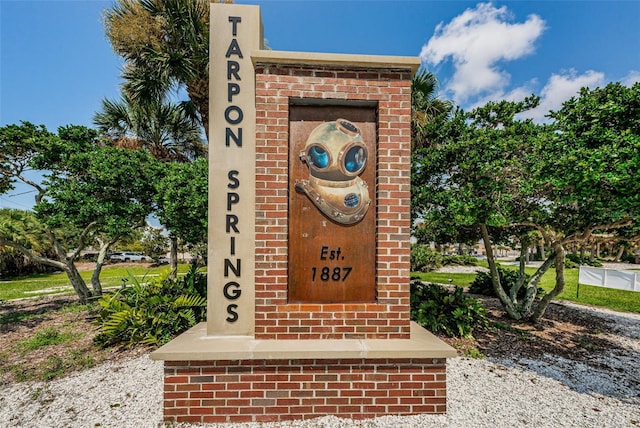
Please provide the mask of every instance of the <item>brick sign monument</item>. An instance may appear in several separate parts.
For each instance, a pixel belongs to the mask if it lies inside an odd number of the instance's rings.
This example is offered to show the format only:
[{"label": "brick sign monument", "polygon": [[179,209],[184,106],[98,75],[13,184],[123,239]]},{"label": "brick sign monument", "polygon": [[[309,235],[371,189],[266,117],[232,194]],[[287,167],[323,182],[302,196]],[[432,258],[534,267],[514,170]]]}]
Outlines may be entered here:
[{"label": "brick sign monument", "polygon": [[208,319],[151,354],[153,359],[164,361],[164,418],[166,422],[240,422],[306,419],[327,415],[355,418],[446,412],[446,358],[454,356],[456,351],[410,320],[409,260],[410,256],[410,151],[411,77],[419,66],[419,58],[284,52],[264,50],[260,14],[258,6],[211,4],[210,85]]}]

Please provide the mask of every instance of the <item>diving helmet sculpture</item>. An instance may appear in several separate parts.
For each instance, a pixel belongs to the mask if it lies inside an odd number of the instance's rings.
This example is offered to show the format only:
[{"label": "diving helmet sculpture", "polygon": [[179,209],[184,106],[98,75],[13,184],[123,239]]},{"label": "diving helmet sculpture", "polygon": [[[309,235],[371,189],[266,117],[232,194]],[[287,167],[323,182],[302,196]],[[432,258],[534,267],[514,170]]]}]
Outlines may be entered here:
[{"label": "diving helmet sculpture", "polygon": [[360,221],[365,215],[371,203],[367,183],[359,177],[366,167],[368,153],[359,130],[353,123],[343,118],[332,122],[326,122],[318,126],[310,133],[304,149],[300,154],[300,159],[309,167],[309,180],[296,180],[295,189],[300,193],[304,193],[311,201],[325,216],[334,221],[343,224],[354,224]]}]

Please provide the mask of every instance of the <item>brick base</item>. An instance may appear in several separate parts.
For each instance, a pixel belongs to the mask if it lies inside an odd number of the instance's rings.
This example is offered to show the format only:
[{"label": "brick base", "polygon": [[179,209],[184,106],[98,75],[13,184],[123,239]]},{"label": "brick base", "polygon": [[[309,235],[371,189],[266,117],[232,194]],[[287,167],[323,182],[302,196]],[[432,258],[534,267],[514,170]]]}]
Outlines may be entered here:
[{"label": "brick base", "polygon": [[403,415],[446,412],[446,359],[386,359],[245,360],[207,361],[165,361],[164,394],[164,422],[218,423],[231,422],[260,422],[309,419],[327,415],[355,419],[371,418],[387,415]]}]

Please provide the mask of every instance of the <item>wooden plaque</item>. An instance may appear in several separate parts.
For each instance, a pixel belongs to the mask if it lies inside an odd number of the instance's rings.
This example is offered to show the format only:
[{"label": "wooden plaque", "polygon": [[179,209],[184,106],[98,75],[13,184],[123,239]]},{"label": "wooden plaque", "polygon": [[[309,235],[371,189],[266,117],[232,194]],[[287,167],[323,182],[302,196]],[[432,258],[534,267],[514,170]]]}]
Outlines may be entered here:
[{"label": "wooden plaque", "polygon": [[[319,303],[374,302],[376,298],[375,263],[376,226],[376,109],[371,107],[305,106],[292,105],[290,110],[289,175],[289,262],[288,275],[289,283],[288,298],[291,303]],[[330,129],[325,133],[342,131],[356,139],[355,143],[347,137],[344,144],[345,148],[338,153],[325,148],[329,155],[320,149],[323,156],[320,167],[326,169],[333,168],[332,176],[323,175],[311,166],[313,159],[307,159],[315,153],[311,147],[318,133],[325,129]],[[342,171],[357,169],[347,163],[348,159],[357,149],[359,157],[366,156],[363,169],[358,170],[358,176],[349,175],[349,181],[337,176]],[[354,215],[349,212],[350,207],[368,197],[369,201],[363,217],[359,219],[360,212]],[[342,146],[342,135],[338,135],[338,143],[331,139],[333,146]],[[332,209],[328,209],[324,201],[333,201]],[[349,148],[364,144],[366,150]],[[341,168],[335,166],[340,162],[344,162]],[[320,180],[313,180],[314,173]]]}]

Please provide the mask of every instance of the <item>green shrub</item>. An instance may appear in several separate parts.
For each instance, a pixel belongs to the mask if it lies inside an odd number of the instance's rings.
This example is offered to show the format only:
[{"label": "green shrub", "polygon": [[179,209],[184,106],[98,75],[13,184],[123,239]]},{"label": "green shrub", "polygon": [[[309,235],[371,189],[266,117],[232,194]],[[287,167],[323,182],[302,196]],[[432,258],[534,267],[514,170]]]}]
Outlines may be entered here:
[{"label": "green shrub", "polygon": [[417,244],[413,244],[411,247],[410,259],[411,267],[411,271],[416,272],[426,272],[434,270],[442,266],[442,255],[436,251],[427,246]]},{"label": "green shrub", "polygon": [[97,344],[105,346],[120,343],[130,346],[139,343],[157,346],[163,345],[179,334],[206,319],[206,276],[198,272],[195,263],[184,277],[177,279],[163,279],[157,282],[142,283],[134,277],[130,278],[132,285],[121,289],[112,295],[105,295],[98,301],[101,310],[96,321],[100,332],[95,340]]},{"label": "green shrub", "polygon": [[[478,272],[477,276],[470,285],[469,290],[470,293],[479,294],[496,297],[494,290],[490,272]],[[497,267],[501,285],[505,292],[509,295],[511,287],[517,283],[519,275],[518,270],[504,268],[498,264]],[[520,299],[524,298],[526,291],[525,287],[532,276],[525,273],[525,276],[523,286],[520,288],[516,297]],[[536,297],[540,298],[545,294],[545,290],[538,288]]]},{"label": "green shrub", "polygon": [[596,259],[591,260],[588,258],[581,258],[580,255],[573,253],[567,253],[565,256],[565,268],[576,268],[580,265],[585,265],[595,267],[601,267],[603,266],[600,260]]},{"label": "green shrub", "polygon": [[568,258],[565,258],[565,268],[568,269],[574,269],[579,268],[579,265],[573,261]]},{"label": "green shrub", "polygon": [[577,254],[571,253],[567,253],[565,256],[565,262],[569,261],[577,265],[583,264],[582,263],[582,258]]},{"label": "green shrub", "polygon": [[620,259],[621,262],[636,264],[636,256],[633,251],[625,251]]},{"label": "green shrub", "polygon": [[[0,247],[0,278],[13,278],[26,275],[41,273],[48,273],[55,272],[57,268],[35,262],[17,250],[9,247]],[[51,257],[55,257],[55,254],[52,249],[48,249],[41,253],[40,256]]]},{"label": "green shrub", "polygon": [[435,333],[442,333],[448,336],[456,336],[469,337],[476,326],[487,325],[486,311],[478,299],[472,298],[464,294],[461,288],[457,287],[454,291],[450,292],[444,287],[437,284],[424,284],[419,281],[411,281],[411,318],[420,325]]},{"label": "green shrub", "polygon": [[443,256],[442,261],[442,265],[446,266],[448,265],[477,266],[477,260],[475,257],[467,255],[453,255],[451,256]]}]

